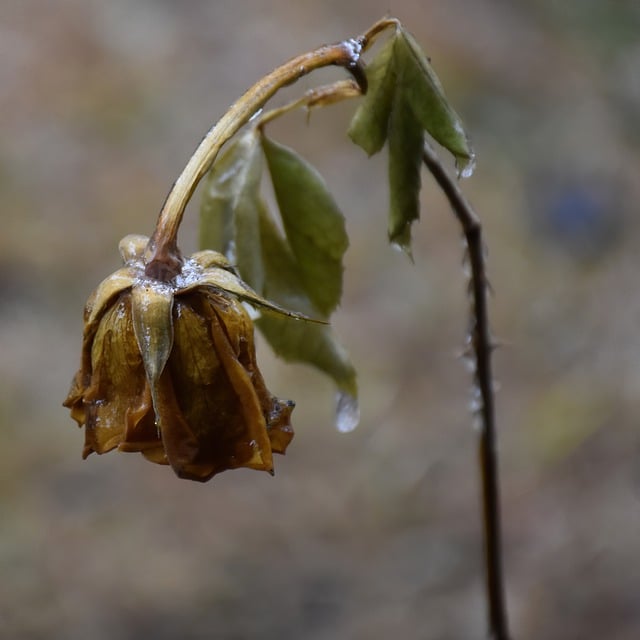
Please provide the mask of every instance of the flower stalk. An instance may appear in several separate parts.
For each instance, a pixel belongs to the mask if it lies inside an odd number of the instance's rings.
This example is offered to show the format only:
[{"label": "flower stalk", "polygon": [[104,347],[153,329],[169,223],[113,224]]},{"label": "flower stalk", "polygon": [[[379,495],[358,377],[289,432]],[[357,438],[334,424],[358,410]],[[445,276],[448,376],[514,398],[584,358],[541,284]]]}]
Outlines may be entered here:
[{"label": "flower stalk", "polygon": [[177,246],[177,234],[185,209],[199,182],[210,168],[222,146],[240,130],[265,104],[278,90],[293,83],[305,75],[317,69],[333,65],[342,66],[350,72],[361,87],[366,91],[366,79],[359,59],[363,48],[372,38],[365,36],[322,47],[294,58],[261,79],[230,107],[224,115],[205,136],[168,194],[159,216],[155,230],[145,251],[146,275],[166,282],[178,273],[183,260]]}]

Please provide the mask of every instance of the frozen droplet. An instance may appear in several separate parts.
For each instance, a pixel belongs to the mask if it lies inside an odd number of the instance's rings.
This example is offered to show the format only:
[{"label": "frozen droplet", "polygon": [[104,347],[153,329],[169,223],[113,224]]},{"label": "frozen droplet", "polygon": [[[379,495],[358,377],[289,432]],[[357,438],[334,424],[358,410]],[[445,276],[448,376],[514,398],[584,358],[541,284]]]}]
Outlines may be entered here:
[{"label": "frozen droplet", "polygon": [[463,274],[468,281],[472,277],[472,269],[468,253],[463,256],[462,264],[462,268]]},{"label": "frozen droplet", "polygon": [[476,358],[474,354],[463,354],[462,359],[463,365],[466,371],[471,374],[475,374],[477,370]]},{"label": "frozen droplet", "polygon": [[391,247],[396,251],[402,253],[408,257],[412,263],[414,261],[411,246],[404,242],[400,242],[395,240],[390,242]]},{"label": "frozen droplet", "polygon": [[242,305],[247,312],[251,320],[254,321],[258,320],[262,315],[259,309],[247,302],[241,302]]},{"label": "frozen droplet", "polygon": [[479,413],[481,412],[484,406],[483,399],[480,390],[476,387],[474,387],[469,402],[469,409],[472,414]]},{"label": "frozen droplet", "polygon": [[458,174],[458,179],[463,178],[465,179],[470,177],[473,175],[476,165],[476,158],[474,153],[472,152],[470,158],[463,160],[459,158],[456,161],[456,166]]},{"label": "frozen droplet", "polygon": [[469,409],[472,414],[478,413],[482,410],[483,404],[481,400],[474,398],[472,398],[469,402]]},{"label": "frozen droplet", "polygon": [[341,391],[337,394],[336,403],[335,425],[337,430],[341,433],[347,433],[353,431],[358,425],[360,418],[360,412],[357,398],[349,393]]}]

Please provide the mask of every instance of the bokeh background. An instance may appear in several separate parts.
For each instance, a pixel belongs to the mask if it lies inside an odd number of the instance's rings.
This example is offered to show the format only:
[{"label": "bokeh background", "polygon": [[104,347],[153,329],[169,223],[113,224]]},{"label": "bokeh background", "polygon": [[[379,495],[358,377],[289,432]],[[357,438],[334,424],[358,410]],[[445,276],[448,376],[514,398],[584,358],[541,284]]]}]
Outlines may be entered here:
[{"label": "bokeh background", "polygon": [[[468,324],[460,232],[441,195],[425,175],[422,221],[415,225],[414,265],[386,245],[385,155],[368,160],[344,135],[354,105],[338,105],[312,115],[310,126],[299,113],[271,127],[272,136],[299,149],[321,169],[347,216],[351,245],[346,262],[345,297],[334,324],[360,371],[362,423],[354,433],[342,436],[333,429],[333,386],[317,372],[277,361],[261,343],[259,358],[271,391],[296,400],[296,438],[286,457],[277,459],[276,478],[246,470],[225,473],[204,485],[179,480],[167,469],[123,453],[81,460],[82,435],[61,405],[79,361],[82,306],[93,286],[118,267],[117,242],[128,233],[150,233],[166,193],[204,132],[248,86],[279,63],[303,50],[358,34],[387,11],[403,20],[430,56],[452,101],[471,132],[478,157],[477,171],[462,185],[484,221],[489,248],[493,330],[504,345],[495,355],[509,613],[514,638],[633,639],[640,637],[640,310],[637,205],[640,187],[640,4],[635,0],[531,0],[518,3],[496,0],[241,1],[3,0],[0,15],[0,637],[11,639],[258,638],[270,639],[484,638],[485,622],[476,442],[469,411],[469,376],[458,356]],[[197,195],[180,232],[185,253],[197,248]],[[288,96],[343,75],[335,68],[302,81]]]}]

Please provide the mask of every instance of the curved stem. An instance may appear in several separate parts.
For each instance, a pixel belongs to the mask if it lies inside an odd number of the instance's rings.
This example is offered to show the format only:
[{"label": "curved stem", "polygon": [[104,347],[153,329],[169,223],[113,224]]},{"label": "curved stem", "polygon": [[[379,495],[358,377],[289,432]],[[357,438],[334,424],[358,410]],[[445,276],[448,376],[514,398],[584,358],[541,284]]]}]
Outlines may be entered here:
[{"label": "curved stem", "polygon": [[178,273],[182,264],[182,258],[177,246],[177,234],[186,206],[199,182],[211,166],[222,146],[248,122],[278,90],[296,81],[305,75],[319,68],[332,65],[343,66],[349,71],[364,93],[366,92],[366,77],[360,59],[361,53],[368,48],[379,34],[389,28],[398,28],[399,22],[394,19],[381,19],[359,37],[324,46],[296,57],[277,68],[260,80],[235,102],[205,136],[168,194],[145,252],[146,274],[151,277],[167,281]]},{"label": "curved stem", "polygon": [[249,121],[278,90],[294,82],[309,72],[324,66],[335,65],[347,67],[359,81],[356,71],[362,46],[357,40],[349,40],[333,45],[328,45],[296,57],[261,79],[230,107],[224,115],[205,136],[167,196],[145,254],[147,275],[163,280],[169,280],[179,269],[182,261],[177,248],[177,233],[185,208],[197,185],[211,166],[222,146],[245,124]]},{"label": "curved stem", "polygon": [[462,193],[457,184],[448,174],[429,145],[424,145],[423,160],[444,193],[462,227],[466,242],[471,271],[472,321],[470,340],[476,365],[475,382],[480,392],[481,404],[479,411],[481,422],[479,453],[481,474],[485,553],[486,581],[490,638],[494,640],[509,640],[503,576],[497,443],[492,375],[491,355],[494,347],[489,326],[487,298],[488,283],[485,266],[484,247],[480,220]]}]

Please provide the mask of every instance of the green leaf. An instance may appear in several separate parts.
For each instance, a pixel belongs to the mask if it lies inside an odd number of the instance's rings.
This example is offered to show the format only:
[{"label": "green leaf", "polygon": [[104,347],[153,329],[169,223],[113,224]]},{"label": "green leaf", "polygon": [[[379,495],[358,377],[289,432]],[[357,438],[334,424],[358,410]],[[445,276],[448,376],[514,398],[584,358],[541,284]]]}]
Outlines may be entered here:
[{"label": "green leaf", "polygon": [[349,134],[354,142],[360,146],[370,155],[380,150],[386,140],[390,156],[388,170],[390,188],[389,239],[410,255],[411,223],[419,217],[419,195],[421,184],[420,176],[425,131],[454,155],[461,175],[469,175],[473,169],[474,156],[459,118],[446,99],[441,84],[423,52],[410,34],[399,27],[366,69],[370,88],[350,124]]},{"label": "green leaf", "polygon": [[[230,253],[241,276],[263,300],[250,295],[232,276],[221,268],[211,270],[214,277],[212,284],[219,286],[261,306],[264,312],[256,323],[276,354],[287,360],[311,364],[331,377],[341,392],[337,422],[344,423],[343,405],[354,406],[357,416],[357,387],[355,370],[347,354],[328,325],[282,316],[290,309],[317,320],[326,320],[330,312],[329,308],[320,309],[311,296],[302,277],[304,270],[289,243],[289,235],[283,238],[259,193],[259,174],[263,163],[262,152],[255,133],[250,131],[229,147],[214,165],[208,180],[202,207],[202,246],[225,249]],[[337,235],[341,249],[335,252],[341,259],[346,243],[341,216],[336,220],[342,234],[329,227],[325,232]],[[330,208],[329,215],[335,219],[335,211]],[[314,222],[322,221],[322,211]],[[291,234],[296,237],[295,224]],[[326,230],[320,225],[320,234]],[[310,226],[318,230],[318,224]]]},{"label": "green leaf", "polygon": [[394,56],[397,72],[403,78],[399,88],[406,96],[423,128],[439,143],[455,156],[459,172],[463,175],[470,175],[473,169],[474,155],[459,117],[449,103],[438,78],[424,53],[411,35],[401,28],[394,39]]},{"label": "green leaf", "polygon": [[[271,346],[278,355],[286,360],[306,363],[312,365],[329,375],[343,393],[355,398],[357,394],[356,373],[347,353],[337,340],[331,326],[292,320],[266,312],[255,322]],[[260,225],[262,244],[264,254],[265,282],[264,297],[274,301],[286,308],[295,310],[313,318],[323,317],[310,299],[301,280],[299,266],[295,257],[273,222],[264,206],[260,212]]]},{"label": "green leaf", "polygon": [[398,246],[411,257],[411,223],[419,218],[420,208],[419,198],[421,183],[421,171],[424,136],[422,128],[407,100],[405,92],[397,92],[394,98],[394,103],[390,117],[388,139],[389,161],[388,167],[390,195],[389,228],[389,240]]},{"label": "green leaf", "polygon": [[297,271],[304,290],[314,305],[323,315],[328,316],[338,305],[342,294],[343,256],[348,244],[344,218],[324,181],[317,171],[292,150],[263,137],[262,143],[288,243],[294,257]]},{"label": "green leaf", "polygon": [[394,38],[390,38],[382,48],[366,69],[368,88],[366,95],[356,111],[348,129],[348,134],[354,143],[360,146],[370,156],[381,150],[387,138],[389,116],[396,88],[396,77],[393,60],[394,50]]},{"label": "green leaf", "polygon": [[387,138],[389,122],[396,100],[396,96],[399,92],[406,97],[423,129],[454,155],[460,174],[467,176],[472,172],[474,155],[459,117],[447,100],[440,82],[424,53],[411,35],[400,26],[366,68],[369,90],[350,123],[349,136],[370,155],[379,151]]},{"label": "green leaf", "polygon": [[250,129],[228,148],[215,163],[210,172],[202,202],[200,222],[200,242],[202,247],[221,250],[241,271],[243,277],[257,292],[262,290],[264,277],[261,255],[258,210],[260,206],[260,186],[264,163],[257,133]]}]

